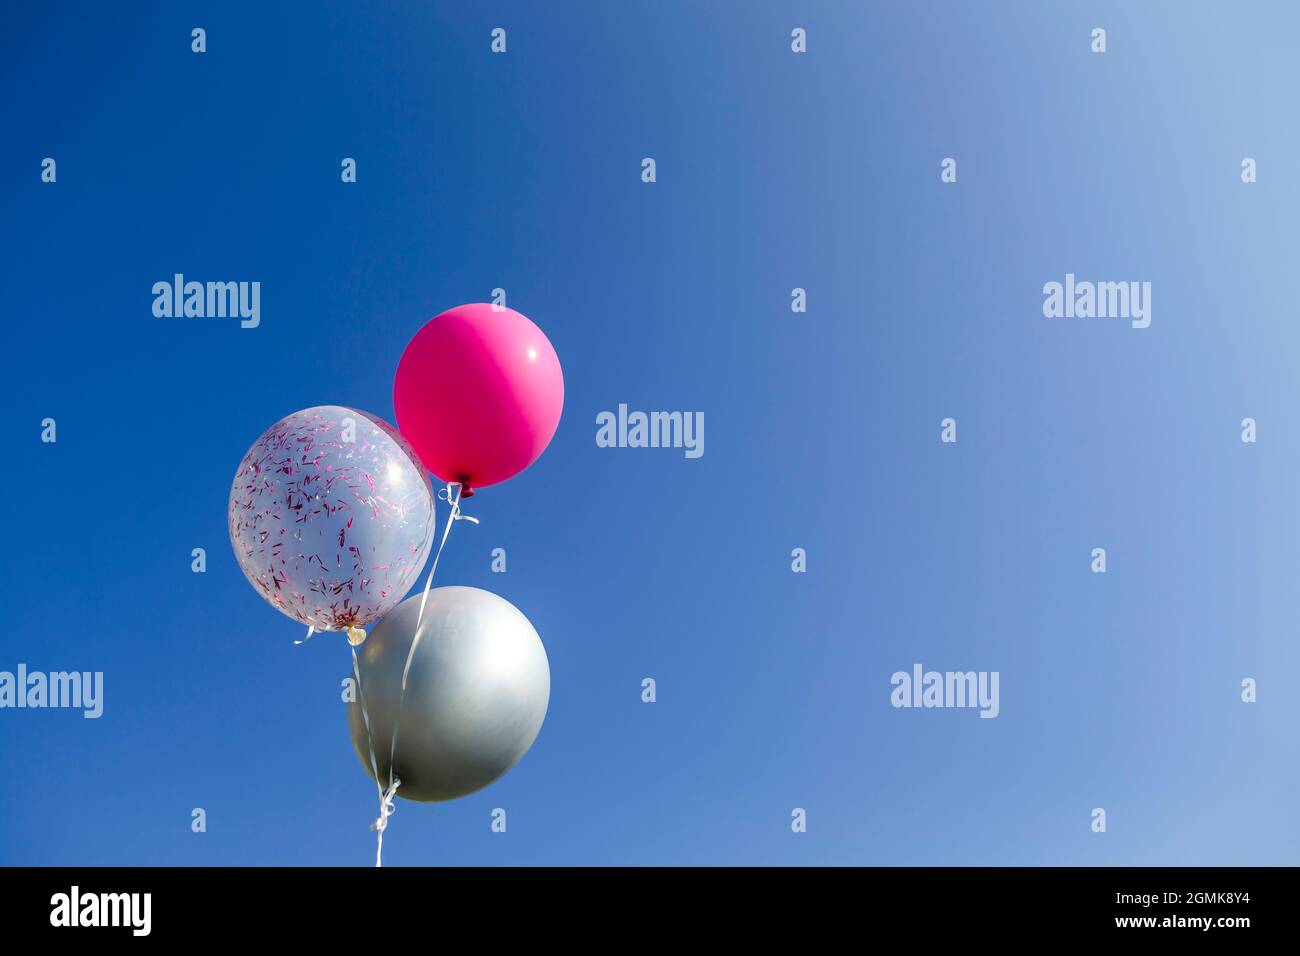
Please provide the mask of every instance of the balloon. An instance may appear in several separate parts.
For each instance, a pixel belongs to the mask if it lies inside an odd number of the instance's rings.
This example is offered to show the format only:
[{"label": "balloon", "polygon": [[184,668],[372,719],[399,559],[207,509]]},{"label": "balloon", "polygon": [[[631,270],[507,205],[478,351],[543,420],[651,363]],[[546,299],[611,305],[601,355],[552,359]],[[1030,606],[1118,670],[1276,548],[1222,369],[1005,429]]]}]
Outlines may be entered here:
[{"label": "balloon", "polygon": [[368,413],[341,406],[320,406],[297,412],[276,423],[253,444],[241,463],[231,489],[228,511],[229,532],[236,557],[246,577],[273,606],[301,623],[322,630],[352,630],[378,620],[402,600],[426,561],[435,528],[434,494],[424,468],[402,437],[389,425]]},{"label": "balloon", "polygon": [[[543,723],[549,701],[550,675],[546,651],[530,621],[508,601],[486,590],[452,585],[430,590],[403,698],[402,679],[420,608],[420,594],[404,602],[376,627],[358,653],[359,692],[347,708],[351,738],[360,760],[372,778],[371,743],[381,787],[389,786],[390,762],[400,782],[396,796],[422,802],[445,801],[480,790],[506,773],[528,751]],[[394,722],[401,708],[394,746]]]},{"label": "balloon", "polygon": [[526,468],[541,455],[556,431],[563,406],[563,377],[558,358],[546,335],[528,318],[508,308],[481,303],[458,306],[435,317],[419,330],[403,352],[395,376],[394,403],[398,425],[427,467],[444,482],[461,482],[463,496],[473,495],[474,489],[504,481]]}]

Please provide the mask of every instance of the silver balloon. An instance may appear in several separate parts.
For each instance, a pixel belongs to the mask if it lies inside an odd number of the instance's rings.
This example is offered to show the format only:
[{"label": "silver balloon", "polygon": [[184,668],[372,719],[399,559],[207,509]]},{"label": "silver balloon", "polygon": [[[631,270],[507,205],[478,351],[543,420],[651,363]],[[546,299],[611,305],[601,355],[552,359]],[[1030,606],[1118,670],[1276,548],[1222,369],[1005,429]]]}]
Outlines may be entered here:
[{"label": "silver balloon", "polygon": [[420,574],[432,544],[435,522],[433,491],[420,460],[398,432],[379,418],[348,407],[320,406],[294,413],[269,428],[247,452],[232,483],[227,519],[233,548],[243,573],[270,604],[301,623],[327,632],[364,626],[380,618],[400,602]]},{"label": "silver balloon", "polygon": [[[400,781],[397,796],[425,802],[450,800],[474,792],[498,779],[519,761],[532,745],[543,723],[549,701],[550,675],[546,651],[530,621],[508,601],[488,591],[453,585],[430,590],[403,698],[402,679],[420,608],[421,594],[408,599],[381,621],[358,651],[359,690],[348,708],[349,727],[356,752],[371,777],[372,747],[380,785],[389,786],[391,765]],[[398,733],[393,751],[394,724]]]}]

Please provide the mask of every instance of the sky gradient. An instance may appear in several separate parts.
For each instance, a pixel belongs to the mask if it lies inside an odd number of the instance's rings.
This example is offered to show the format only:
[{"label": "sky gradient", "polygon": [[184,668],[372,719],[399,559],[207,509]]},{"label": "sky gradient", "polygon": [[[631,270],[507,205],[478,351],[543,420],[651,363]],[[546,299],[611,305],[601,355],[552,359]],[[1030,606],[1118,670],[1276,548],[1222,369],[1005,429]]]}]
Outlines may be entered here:
[{"label": "sky gradient", "polygon": [[[297,408],[341,403],[393,420],[392,379],[404,344],[431,315],[501,289],[553,342],[565,372],[565,411],[552,445],[528,471],[469,500],[439,566],[438,583],[486,587],[521,608],[543,637],[552,670],[550,710],[532,751],[497,785],[448,805],[397,804],[384,845],[385,864],[1294,864],[1297,859],[1297,472],[1300,465],[1295,277],[1300,208],[1296,6],[1284,3],[443,3],[285,4],[17,4],[0,34],[9,405],[8,620],[0,633],[0,669],[104,671],[104,714],[0,709],[0,864],[368,865],[376,791],[351,750],[339,688],[350,662],[338,635],[293,646],[301,631],[249,588],[229,551],[225,503],[239,459],[263,430]],[[890,675],[918,663],[937,670],[999,671],[1000,715],[890,707]],[[153,317],[151,287],[178,272],[195,279],[261,281],[261,322]],[[596,415],[619,407],[705,413],[706,453],[596,447]],[[1152,282],[1151,324],[1043,317],[1043,283],[1079,279]],[[341,158],[357,159],[358,182],[340,182]],[[790,312],[792,288],[807,289],[807,314]],[[791,53],[792,28],[807,29],[808,53]],[[42,158],[57,158],[58,182],[41,183]],[[495,26],[507,29],[507,54],[489,52]],[[942,158],[958,160],[957,183],[940,182]],[[1107,574],[1090,573],[1093,548],[1107,549]],[[1259,182],[1241,182],[1242,158],[1257,159]],[[1257,419],[1259,442],[1241,442],[1242,418]],[[57,419],[58,443],[40,442],[43,418]],[[191,573],[192,548],[207,549],[207,573]],[[190,52],[194,26],[207,29],[207,53]],[[1090,831],[1092,808],[1107,809],[1107,833]],[[207,833],[190,832],[193,807],[207,810]],[[490,831],[493,808],[508,810],[507,833]],[[1240,701],[1245,677],[1258,680],[1258,703]],[[957,419],[958,442],[939,441],[945,417]],[[1107,53],[1089,51],[1096,26],[1107,29]],[[807,573],[791,573],[794,547],[807,549]],[[658,702],[641,702],[642,678],[656,679]],[[807,833],[790,831],[794,807],[807,810]],[[490,571],[496,547],[507,549],[508,573]]]}]

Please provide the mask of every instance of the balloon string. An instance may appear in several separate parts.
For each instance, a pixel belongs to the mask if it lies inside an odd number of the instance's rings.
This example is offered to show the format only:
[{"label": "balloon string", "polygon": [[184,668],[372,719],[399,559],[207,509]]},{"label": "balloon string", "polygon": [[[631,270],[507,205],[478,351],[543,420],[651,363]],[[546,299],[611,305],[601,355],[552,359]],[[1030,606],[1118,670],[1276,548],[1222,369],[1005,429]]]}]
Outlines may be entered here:
[{"label": "balloon string", "polygon": [[438,492],[438,498],[447,502],[449,506],[449,513],[442,536],[426,581],[414,634],[403,669],[401,690],[390,745],[389,783],[393,785],[394,777],[393,765],[395,758],[395,751],[409,672],[414,656],[422,635],[420,628],[430,589],[440,557],[448,539],[452,526],[456,521],[463,520],[478,524],[478,519],[461,513],[459,503],[461,496],[462,486],[460,482],[449,482],[446,487]]},{"label": "balloon string", "polygon": [[[477,518],[461,514],[459,504],[462,485],[458,482],[449,482],[446,488],[438,491],[438,497],[449,504],[450,512],[425,585],[416,627],[416,632],[404,666],[401,690],[390,744],[389,785],[386,790],[381,783],[373,741],[373,735],[364,692],[362,688],[355,643],[351,648],[354,675],[366,733],[372,774],[379,794],[379,816],[370,826],[377,834],[376,868],[382,867],[383,836],[388,824],[388,818],[397,810],[393,801],[401,781],[394,771],[395,749],[408,675],[420,635],[420,625],[437,565],[450,533],[453,523],[458,520],[467,520],[477,524]],[[305,642],[314,634],[314,627],[309,629]]]},{"label": "balloon string", "polygon": [[401,782],[399,778],[394,778],[391,786],[386,790],[380,789],[380,815],[371,825],[371,829],[377,830],[377,849],[375,867],[378,868],[382,867],[382,856],[383,836],[388,824],[388,818],[396,809],[393,799]]},{"label": "balloon string", "polygon": [[424,589],[417,619],[416,630],[405,664],[402,677],[402,690],[405,691],[409,672],[420,637],[420,626],[427,602],[432,582],[443,550],[448,539],[451,528],[456,520],[465,520],[477,524],[478,518],[461,514],[459,502],[461,497],[462,486],[460,482],[449,482],[446,488],[438,491],[438,498],[449,503],[450,511],[439,546],[436,552]]},{"label": "balloon string", "polygon": [[354,676],[366,731],[372,775],[375,780],[380,799],[380,816],[370,828],[377,830],[378,836],[376,867],[381,867],[383,834],[387,826],[388,817],[396,810],[391,800],[401,780],[394,780],[390,761],[390,787],[386,792],[380,782],[367,705],[359,673],[359,664],[355,646],[351,650]]}]

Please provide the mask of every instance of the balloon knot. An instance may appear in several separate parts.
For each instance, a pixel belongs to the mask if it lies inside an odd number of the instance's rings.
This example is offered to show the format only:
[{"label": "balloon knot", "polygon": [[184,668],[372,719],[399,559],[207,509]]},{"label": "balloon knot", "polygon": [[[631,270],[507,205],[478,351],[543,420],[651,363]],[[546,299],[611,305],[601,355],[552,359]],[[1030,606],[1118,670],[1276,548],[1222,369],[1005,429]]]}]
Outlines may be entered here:
[{"label": "balloon knot", "polygon": [[365,630],[359,627],[353,626],[348,628],[347,632],[347,638],[350,644],[355,647],[360,645],[365,641],[367,636]]},{"label": "balloon knot", "polygon": [[377,831],[381,835],[386,830],[389,816],[394,813],[396,809],[393,799],[400,784],[400,778],[394,777],[392,785],[386,790],[381,793],[380,804],[380,816],[371,824],[370,829]]}]

